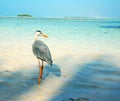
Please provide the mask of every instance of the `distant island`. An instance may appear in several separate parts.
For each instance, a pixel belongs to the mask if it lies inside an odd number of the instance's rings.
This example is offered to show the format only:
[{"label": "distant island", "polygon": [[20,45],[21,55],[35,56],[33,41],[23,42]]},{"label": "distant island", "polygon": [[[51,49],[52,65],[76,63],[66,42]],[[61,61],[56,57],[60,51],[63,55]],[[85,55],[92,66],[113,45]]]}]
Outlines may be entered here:
[{"label": "distant island", "polygon": [[21,14],[17,15],[17,17],[32,17],[32,15],[28,14]]}]

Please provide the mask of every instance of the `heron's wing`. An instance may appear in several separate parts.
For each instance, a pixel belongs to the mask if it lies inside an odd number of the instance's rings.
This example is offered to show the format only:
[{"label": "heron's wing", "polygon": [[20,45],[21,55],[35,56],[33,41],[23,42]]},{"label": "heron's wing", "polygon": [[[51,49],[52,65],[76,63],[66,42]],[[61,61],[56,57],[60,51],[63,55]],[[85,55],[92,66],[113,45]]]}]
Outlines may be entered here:
[{"label": "heron's wing", "polygon": [[39,58],[51,64],[52,62],[51,54],[49,49],[46,44],[41,41],[37,41],[39,42],[34,43],[34,48],[36,52],[35,55]]}]

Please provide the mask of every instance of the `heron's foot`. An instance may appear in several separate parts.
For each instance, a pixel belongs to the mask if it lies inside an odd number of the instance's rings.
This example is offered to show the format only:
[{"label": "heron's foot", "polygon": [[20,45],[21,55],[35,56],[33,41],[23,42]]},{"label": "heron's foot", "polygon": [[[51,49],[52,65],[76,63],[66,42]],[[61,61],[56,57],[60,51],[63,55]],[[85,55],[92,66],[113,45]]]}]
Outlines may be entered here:
[{"label": "heron's foot", "polygon": [[39,85],[42,80],[41,78],[38,78],[38,83]]}]

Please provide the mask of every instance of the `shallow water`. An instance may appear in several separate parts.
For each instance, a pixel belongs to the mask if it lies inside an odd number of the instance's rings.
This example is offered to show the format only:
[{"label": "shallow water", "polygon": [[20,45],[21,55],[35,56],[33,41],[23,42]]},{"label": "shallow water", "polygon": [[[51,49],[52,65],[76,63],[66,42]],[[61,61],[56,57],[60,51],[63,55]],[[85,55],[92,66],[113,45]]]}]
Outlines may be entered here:
[{"label": "shallow water", "polygon": [[[0,18],[0,79],[0,96],[1,96],[0,100],[5,101],[20,101],[18,100],[25,101],[35,99],[35,101],[43,100],[44,101],[61,101],[65,99],[82,97],[87,98],[91,101],[119,101],[120,97],[119,98],[120,88],[120,56],[119,58],[120,50],[120,20],[74,20],[58,19],[36,18]],[[45,64],[46,68],[44,70],[43,80],[40,87],[37,86],[38,65],[36,59],[32,53],[31,45],[33,41],[34,31],[39,29],[45,33],[50,37],[47,39],[39,38],[43,41],[48,45],[51,51],[53,58],[54,64],[52,69],[49,65]],[[42,93],[39,92],[44,89]],[[46,93],[48,96],[46,99]],[[33,95],[33,94],[34,92],[37,92]]]}]

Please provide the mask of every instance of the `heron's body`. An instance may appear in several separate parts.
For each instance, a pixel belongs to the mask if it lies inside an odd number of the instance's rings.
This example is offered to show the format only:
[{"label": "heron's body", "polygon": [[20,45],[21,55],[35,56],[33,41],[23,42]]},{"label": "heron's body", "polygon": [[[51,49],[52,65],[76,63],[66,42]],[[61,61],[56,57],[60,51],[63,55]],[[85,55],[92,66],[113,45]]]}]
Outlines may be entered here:
[{"label": "heron's body", "polygon": [[52,59],[50,51],[46,44],[39,40],[35,40],[32,46],[32,49],[34,54],[37,58],[43,60],[41,61],[45,61],[49,64],[52,65]]},{"label": "heron's body", "polygon": [[[39,41],[38,36],[41,36],[46,37],[48,36],[44,34],[40,31],[38,29],[35,33],[35,37],[34,35],[35,40],[33,44],[32,45],[32,49],[34,54],[38,59],[39,67],[40,69],[38,79],[38,84],[39,84],[42,78],[43,68],[43,61],[44,61],[51,65],[52,67],[52,59],[50,51],[47,45],[40,40]],[[40,65],[40,59],[42,61],[42,65]]]}]

